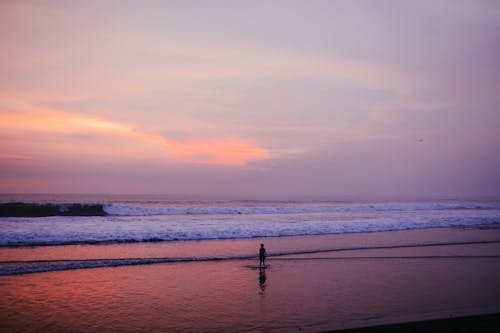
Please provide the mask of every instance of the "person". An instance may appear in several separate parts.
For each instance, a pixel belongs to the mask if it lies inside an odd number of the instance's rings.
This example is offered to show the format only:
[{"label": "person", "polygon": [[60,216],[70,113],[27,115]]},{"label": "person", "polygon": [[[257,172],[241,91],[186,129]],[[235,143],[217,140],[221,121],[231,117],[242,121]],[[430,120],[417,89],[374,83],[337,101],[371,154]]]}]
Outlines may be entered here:
[{"label": "person", "polygon": [[260,262],[259,267],[263,267],[265,268],[266,250],[264,247],[264,244],[261,244],[259,251],[259,256]]}]

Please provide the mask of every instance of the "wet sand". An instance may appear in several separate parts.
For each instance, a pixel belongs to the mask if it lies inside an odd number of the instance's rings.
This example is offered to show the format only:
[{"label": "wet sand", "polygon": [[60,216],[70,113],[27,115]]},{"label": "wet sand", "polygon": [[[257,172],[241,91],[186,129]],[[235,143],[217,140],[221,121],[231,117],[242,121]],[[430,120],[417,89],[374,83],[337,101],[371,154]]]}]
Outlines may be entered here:
[{"label": "wet sand", "polygon": [[[5,249],[0,250],[0,260],[64,259],[141,257],[148,256],[162,258],[167,254],[172,257],[196,256],[208,253],[229,258],[215,261],[167,263],[59,271],[7,276],[0,276],[0,332],[27,332],[44,331],[75,332],[316,332],[408,322],[421,322],[425,320],[493,313],[500,313],[500,241],[500,230],[493,228],[453,228],[365,234],[176,243],[164,244],[143,244]],[[235,259],[256,251],[261,241],[265,242],[269,255],[266,270],[259,270],[257,258]]]},{"label": "wet sand", "polygon": [[472,332],[495,333],[500,331],[500,314],[492,314],[488,315],[481,315],[465,317],[451,318],[423,321],[398,324],[374,326],[370,327],[331,331],[328,333],[376,333],[380,332],[389,333],[397,332],[418,333],[461,333]]}]

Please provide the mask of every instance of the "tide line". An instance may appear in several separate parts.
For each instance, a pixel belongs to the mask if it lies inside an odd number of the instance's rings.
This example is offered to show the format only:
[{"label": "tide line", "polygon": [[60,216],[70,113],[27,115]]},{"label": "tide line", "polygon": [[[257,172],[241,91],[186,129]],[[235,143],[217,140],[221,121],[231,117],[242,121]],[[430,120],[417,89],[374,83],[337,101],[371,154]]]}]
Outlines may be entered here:
[{"label": "tide line", "polygon": [[[236,256],[185,257],[174,258],[170,257],[142,258],[110,258],[69,260],[65,259],[51,260],[0,261],[0,276],[27,274],[43,272],[96,268],[169,263],[207,262],[214,261],[243,260],[257,259],[257,255],[238,255]],[[337,248],[293,251],[273,253],[268,254],[269,260],[345,260],[378,259],[423,259],[464,258],[488,258],[492,259],[496,258],[500,258],[500,255],[479,255],[475,256],[471,255],[425,256],[347,256],[331,258],[321,257],[295,258],[284,258],[285,256],[304,255],[338,252],[407,248],[417,248],[462,245],[499,244],[500,240],[486,240],[482,241],[452,242],[422,243],[424,244],[409,244]]]}]

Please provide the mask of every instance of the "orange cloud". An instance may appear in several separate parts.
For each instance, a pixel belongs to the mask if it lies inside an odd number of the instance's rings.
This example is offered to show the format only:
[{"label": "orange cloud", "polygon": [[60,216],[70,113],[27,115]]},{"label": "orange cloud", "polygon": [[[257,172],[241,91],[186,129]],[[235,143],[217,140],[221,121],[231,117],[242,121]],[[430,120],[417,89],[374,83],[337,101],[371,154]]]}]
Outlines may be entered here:
[{"label": "orange cloud", "polygon": [[112,133],[129,132],[133,131],[132,127],[128,125],[83,115],[70,114],[58,111],[33,111],[35,112],[17,113],[0,113],[0,128],[3,130],[18,130],[57,133],[66,133],[99,132]]},{"label": "orange cloud", "polygon": [[241,139],[233,138],[225,140],[196,140],[185,143],[167,142],[167,149],[172,151],[175,155],[184,160],[191,160],[199,163],[208,164],[216,164],[239,165],[246,164],[249,160],[262,159],[266,159],[270,157],[268,152],[260,148],[256,147],[244,142]]},{"label": "orange cloud", "polygon": [[[3,144],[4,157],[20,156],[28,157],[43,149],[41,155],[54,154],[58,156],[62,155],[109,156],[117,155],[134,157],[155,155],[174,160],[191,163],[226,165],[246,165],[250,160],[265,159],[270,158],[270,154],[265,150],[238,138],[232,138],[201,140],[194,140],[182,142],[161,135],[148,133],[130,124],[84,115],[51,110],[36,111],[21,113],[0,113],[0,132],[6,139]],[[66,140],[40,140],[47,135],[65,135]],[[9,141],[16,144],[9,145]]]}]

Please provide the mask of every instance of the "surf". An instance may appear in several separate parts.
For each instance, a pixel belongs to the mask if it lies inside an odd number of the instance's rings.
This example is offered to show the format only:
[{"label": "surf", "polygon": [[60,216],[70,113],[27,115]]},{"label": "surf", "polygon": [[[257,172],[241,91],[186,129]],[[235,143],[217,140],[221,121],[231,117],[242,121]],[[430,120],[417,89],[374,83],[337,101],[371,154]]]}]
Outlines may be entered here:
[{"label": "surf", "polygon": [[[163,257],[141,258],[98,258],[94,259],[58,260],[32,260],[0,261],[0,276],[19,275],[39,273],[45,272],[114,267],[159,264],[199,262],[232,261],[241,260],[239,261],[253,260],[257,261],[259,255],[251,254],[237,254],[239,255],[219,256],[191,257]],[[473,245],[500,244],[500,239],[498,240],[491,240],[444,242],[416,243],[410,244],[370,246],[358,246],[335,248],[327,248],[308,250],[307,249],[291,251],[286,251],[271,253],[267,256],[269,260],[350,260],[377,259],[439,259],[448,258],[452,259],[483,258],[500,258],[500,255],[442,255],[410,256],[360,256],[352,257],[348,256],[338,257],[317,257],[287,258],[287,256],[302,255],[316,255],[337,252],[383,250],[411,248],[440,247],[462,245]]]}]

